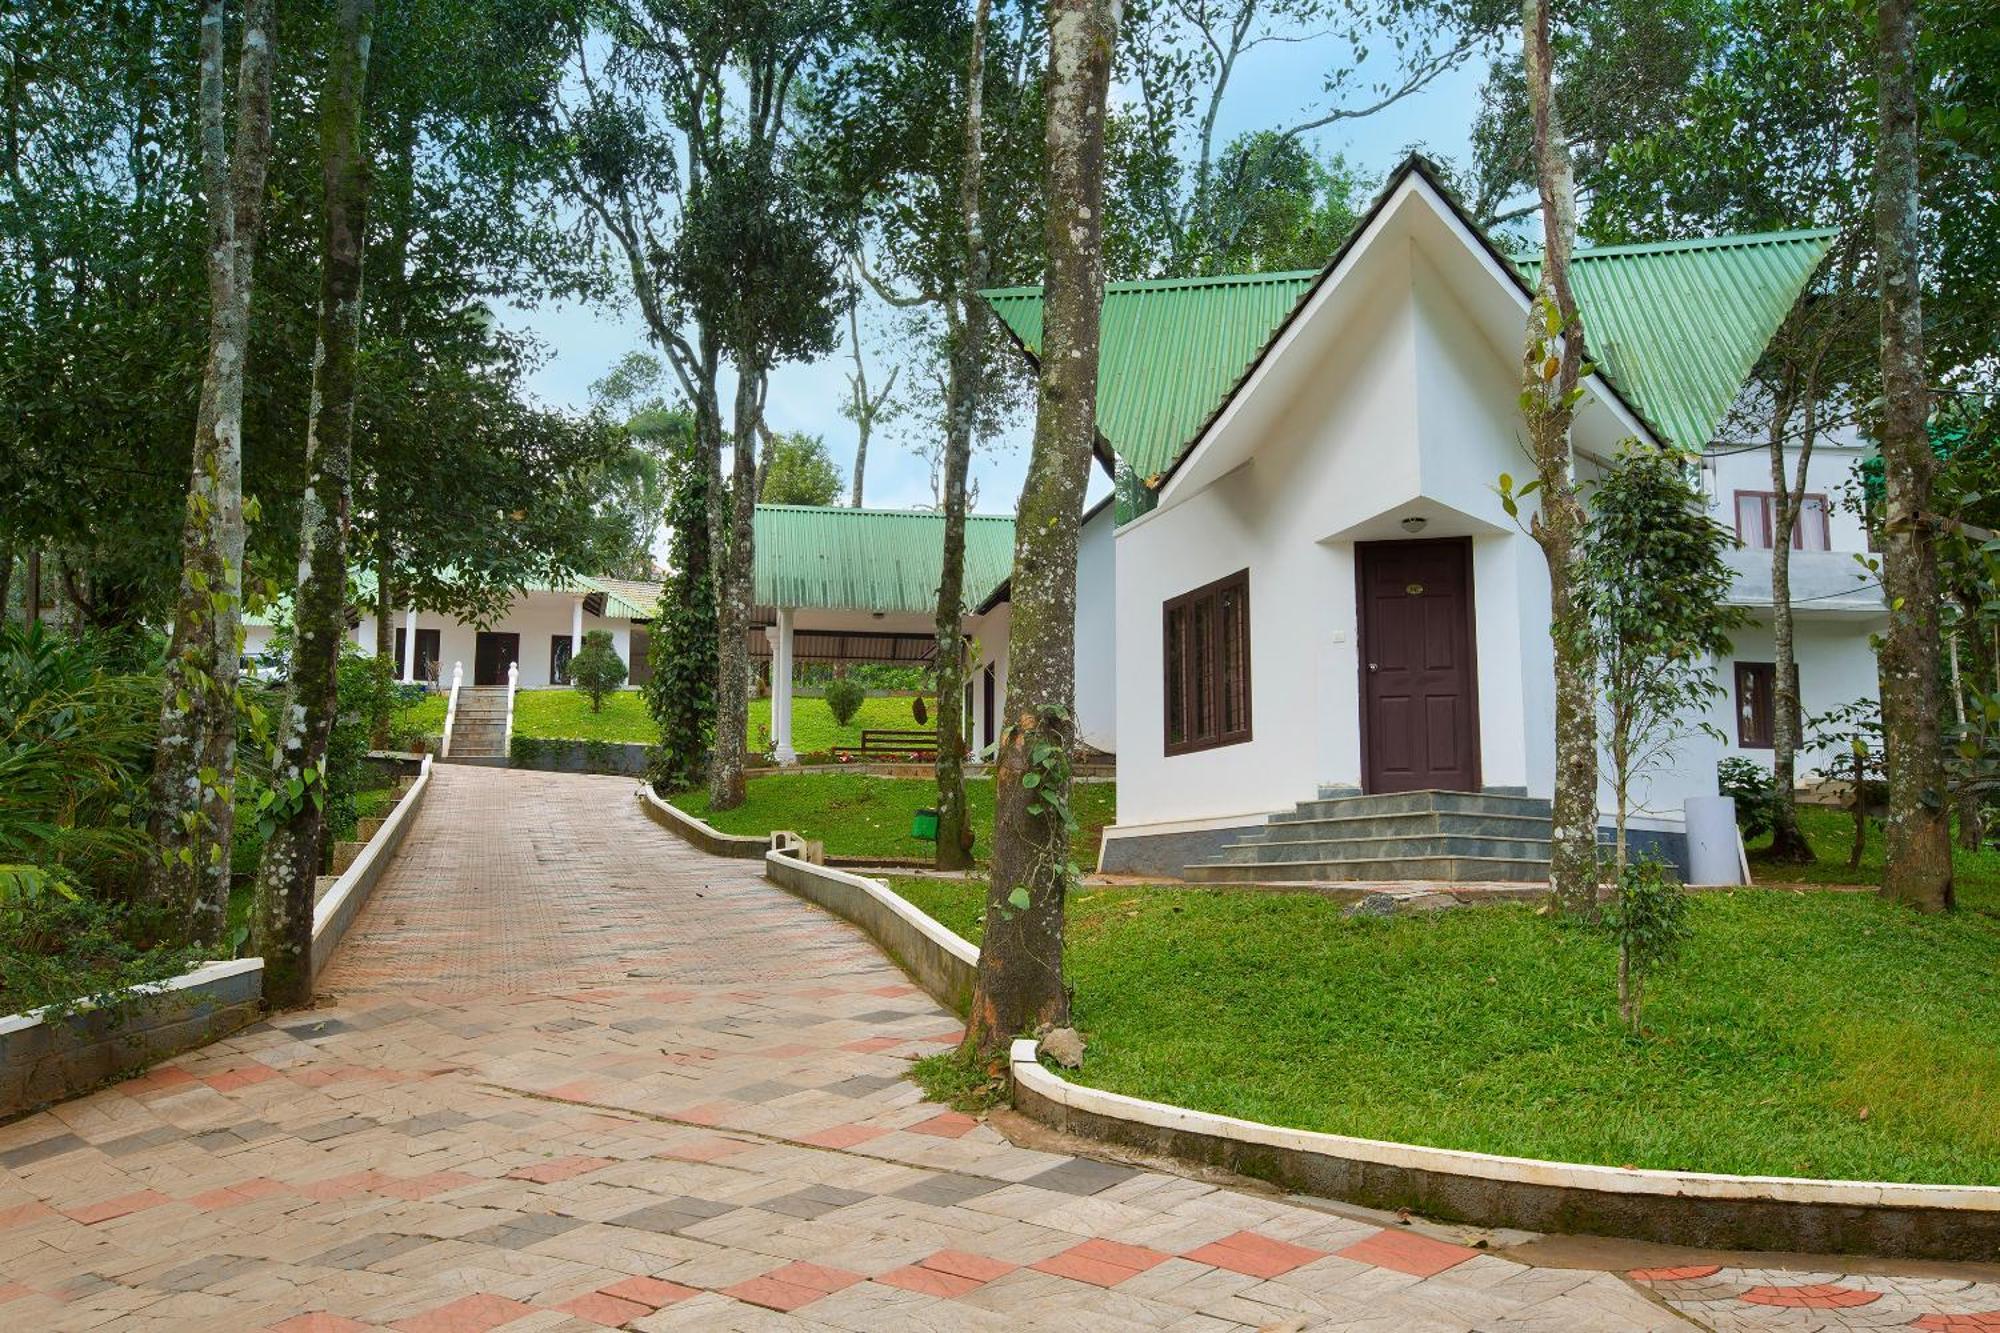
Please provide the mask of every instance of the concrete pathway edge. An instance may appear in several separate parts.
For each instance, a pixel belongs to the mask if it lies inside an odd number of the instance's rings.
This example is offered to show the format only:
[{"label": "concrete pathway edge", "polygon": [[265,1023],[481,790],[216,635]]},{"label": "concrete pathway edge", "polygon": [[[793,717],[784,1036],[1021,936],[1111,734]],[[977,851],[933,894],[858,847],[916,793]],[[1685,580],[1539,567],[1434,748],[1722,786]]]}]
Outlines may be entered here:
[{"label": "concrete pathway edge", "polygon": [[[2000,1250],[2000,1187],[1831,1180],[1611,1167],[1445,1149],[1294,1129],[1224,1116],[1073,1084],[1043,1067],[1032,1039],[1021,1039],[1009,1053],[1014,1108],[1051,1127],[1173,1158],[1219,1166],[1297,1190],[1372,1207],[1400,1208],[1483,1226],[1590,1232],[1624,1238],[1723,1249],[1865,1254],[1941,1260],[1987,1260]],[[857,925],[942,1005],[966,1013],[977,972],[978,949],[893,892],[886,883],[771,851],[764,857],[767,879]]]}]

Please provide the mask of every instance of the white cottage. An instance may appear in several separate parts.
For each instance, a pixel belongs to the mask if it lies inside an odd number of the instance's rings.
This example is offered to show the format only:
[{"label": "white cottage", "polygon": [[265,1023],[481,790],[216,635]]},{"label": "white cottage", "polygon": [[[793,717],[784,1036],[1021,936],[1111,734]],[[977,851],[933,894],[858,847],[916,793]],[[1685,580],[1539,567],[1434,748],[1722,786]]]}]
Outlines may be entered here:
[{"label": "white cottage", "polygon": [[[1547,799],[1553,787],[1553,698],[1547,572],[1538,546],[1500,506],[1498,476],[1531,474],[1518,421],[1518,365],[1530,285],[1459,209],[1420,158],[1398,170],[1340,254],[1321,272],[1111,285],[1105,303],[1100,430],[1123,466],[1114,546],[1118,813],[1102,847],[1101,867],[1215,879],[1539,879],[1547,873]],[[1584,472],[1604,467],[1625,440],[1708,442],[1774,330],[1826,252],[1827,234],[1806,232],[1583,250],[1574,273],[1596,375],[1576,415],[1574,444]],[[1880,593],[1857,576],[1861,531],[1830,503],[1857,452],[1824,446],[1812,473],[1817,502],[1796,552],[1801,672],[1808,712],[1875,692],[1869,633],[1884,617]],[[1727,694],[1712,719],[1729,743],[1693,734],[1640,794],[1640,826],[1671,855],[1683,852],[1682,800],[1714,791],[1719,757],[1769,746],[1769,633],[1742,633],[1734,660],[1715,664]],[[1718,453],[1707,470],[1719,522],[1744,524],[1736,600],[1769,608],[1768,529],[1759,529],[1762,454]],[[1040,336],[1039,290],[993,292],[993,305],[1031,356]]]}]

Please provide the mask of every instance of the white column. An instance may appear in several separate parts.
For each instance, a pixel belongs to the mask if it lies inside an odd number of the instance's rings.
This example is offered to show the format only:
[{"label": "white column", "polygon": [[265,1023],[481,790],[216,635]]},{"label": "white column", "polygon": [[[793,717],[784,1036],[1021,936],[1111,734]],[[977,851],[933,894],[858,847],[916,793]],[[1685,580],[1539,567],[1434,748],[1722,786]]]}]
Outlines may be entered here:
[{"label": "white column", "polygon": [[414,683],[417,678],[417,610],[413,604],[406,609],[404,631],[405,658],[402,676],[403,683]]},{"label": "white column", "polygon": [[795,764],[798,757],[792,743],[793,656],[794,640],[794,611],[780,608],[776,613],[778,623],[767,631],[772,647],[772,733],[775,760],[782,765]]},{"label": "white column", "polygon": [[574,600],[571,631],[571,659],[572,663],[581,652],[583,632],[584,598]]}]

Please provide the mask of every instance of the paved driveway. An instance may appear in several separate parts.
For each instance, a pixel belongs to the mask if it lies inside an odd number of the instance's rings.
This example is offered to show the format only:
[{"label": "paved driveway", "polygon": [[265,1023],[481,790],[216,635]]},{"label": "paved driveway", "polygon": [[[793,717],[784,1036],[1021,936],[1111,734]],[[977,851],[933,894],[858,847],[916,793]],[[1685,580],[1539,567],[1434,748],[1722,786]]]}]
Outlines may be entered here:
[{"label": "paved driveway", "polygon": [[[1637,1329],[1689,1326],[1651,1292],[1671,1293],[1707,1324],[1931,1321],[2000,1305],[2000,1293],[1948,1278],[1865,1293],[1848,1278],[1687,1268],[1633,1282],[1612,1274],[1536,1268],[1404,1230],[1168,1175],[1011,1146],[990,1128],[925,1102],[902,1076],[908,1059],[952,1044],[959,1027],[852,929],[756,879],[755,865],[702,857],[638,815],[628,781],[443,766],[401,854],[323,982],[326,1007],[277,1019],[108,1090],[0,1129],[0,1327],[13,1330],[109,1328],[486,1330],[743,1329]],[[1760,1306],[1757,1287],[1800,1295]]]}]

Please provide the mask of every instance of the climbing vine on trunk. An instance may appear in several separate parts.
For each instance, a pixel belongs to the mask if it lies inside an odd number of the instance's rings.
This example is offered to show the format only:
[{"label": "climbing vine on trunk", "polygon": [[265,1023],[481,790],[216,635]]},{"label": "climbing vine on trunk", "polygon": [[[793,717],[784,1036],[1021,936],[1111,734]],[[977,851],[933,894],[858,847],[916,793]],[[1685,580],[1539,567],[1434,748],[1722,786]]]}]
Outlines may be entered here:
[{"label": "climbing vine on trunk", "polygon": [[264,191],[271,133],[271,87],[275,30],[271,0],[251,0],[245,11],[239,59],[236,124],[233,152],[224,128],[225,0],[208,0],[201,13],[201,165],[208,209],[209,334],[182,534],[182,570],[167,657],[160,732],[150,790],[157,852],[149,893],[186,942],[213,946],[221,940],[227,908],[233,839],[245,524],[242,472],[243,399],[255,259],[262,228]]},{"label": "climbing vine on trunk", "polygon": [[1045,318],[1035,437],[1017,519],[1006,717],[999,741],[994,850],[979,968],[967,1035],[967,1047],[990,1057],[1016,1033],[1066,1021],[1070,1004],[1063,974],[1063,915],[1071,878],[1070,754],[1074,743],[1074,625],[1078,535],[1094,437],[1103,274],[1102,217],[1105,106],[1121,8],[1120,0],[1054,0],[1049,9],[1050,50],[1046,86],[1046,247]]},{"label": "climbing vine on trunk", "polygon": [[321,242],[321,277],[312,398],[305,447],[308,473],[295,600],[296,635],[291,676],[276,739],[271,778],[277,801],[268,814],[272,826],[257,873],[253,947],[265,960],[264,991],[267,1002],[281,1008],[309,1005],[312,997],[312,923],[322,854],[323,810],[328,744],[337,709],[338,664],[345,632],[347,542],[351,500],[351,454],[356,382],[356,352],[362,312],[362,267],[369,177],[363,136],[363,111],[373,0],[341,0],[322,97],[321,141],[324,200]]}]

